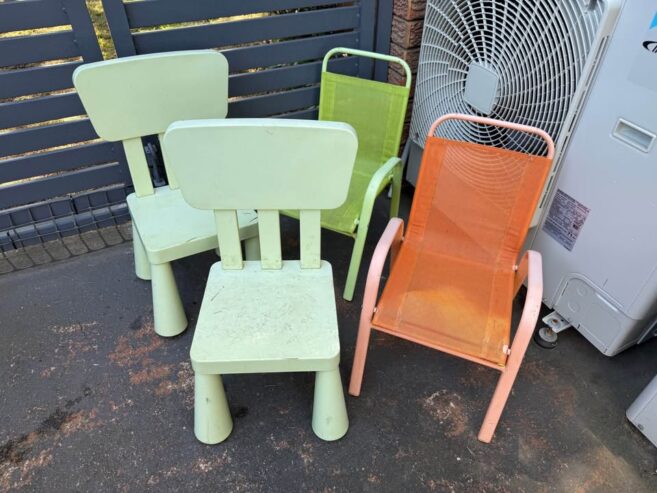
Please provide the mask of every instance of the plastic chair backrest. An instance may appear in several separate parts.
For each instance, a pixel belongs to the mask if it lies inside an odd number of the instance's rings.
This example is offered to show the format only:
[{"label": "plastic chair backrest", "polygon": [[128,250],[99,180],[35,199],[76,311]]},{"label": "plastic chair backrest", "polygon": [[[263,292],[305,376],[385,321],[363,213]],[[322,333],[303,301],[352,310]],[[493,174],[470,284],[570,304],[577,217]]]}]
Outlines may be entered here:
[{"label": "plastic chair backrest", "polygon": [[[127,159],[136,194],[142,196],[153,194],[153,188],[140,137],[157,134],[161,136],[171,123],[181,120],[209,118],[226,118],[228,103],[228,63],[221,53],[211,50],[195,50],[134,56],[82,65],[76,69],[73,75],[73,82],[97,134],[107,141],[123,141]],[[165,165],[171,188],[177,188],[177,183],[165,157]]]},{"label": "plastic chair backrest", "polygon": [[[405,241],[435,253],[508,271],[516,264],[552,161],[554,145],[548,135],[537,129],[484,118],[461,115],[447,115],[435,123],[427,138]],[[477,144],[449,140],[433,136],[437,125],[449,119],[467,120],[481,124],[503,126],[515,131],[528,132],[545,139],[548,145],[548,157],[543,157]]]},{"label": "plastic chair backrest", "polygon": [[300,209],[301,237],[301,263],[303,268],[320,268],[320,210],[338,208],[346,199],[358,144],[354,129],[343,123],[279,119],[233,119],[229,120],[204,120],[177,122],[170,126],[164,137],[164,147],[174,171],[186,171],[179,175],[180,188],[185,199],[192,206],[201,209],[214,209],[223,269],[242,269],[242,257],[236,218],[236,209],[257,209],[262,265],[264,269],[280,269],[282,265],[279,218],[279,209]]},{"label": "plastic chair backrest", "polygon": [[[325,55],[322,72],[319,111],[319,120],[328,121],[339,121],[348,123],[356,130],[359,141],[359,148],[355,171],[371,175],[387,160],[398,155],[411,84],[411,73],[407,63],[396,57],[345,48],[335,48]],[[334,73],[327,70],[328,62],[332,56],[340,53],[368,57],[401,64],[406,73],[406,85],[402,86]]]}]

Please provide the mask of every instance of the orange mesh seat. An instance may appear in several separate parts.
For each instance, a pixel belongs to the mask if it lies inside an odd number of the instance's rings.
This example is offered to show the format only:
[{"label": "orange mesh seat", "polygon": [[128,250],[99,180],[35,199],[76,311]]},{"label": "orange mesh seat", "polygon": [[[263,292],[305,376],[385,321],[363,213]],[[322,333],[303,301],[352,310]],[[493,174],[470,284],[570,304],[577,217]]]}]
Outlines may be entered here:
[{"label": "orange mesh seat", "polygon": [[516,262],[550,165],[550,159],[482,145],[452,141],[436,137],[428,137],[421,172],[409,221],[408,232],[374,315],[373,325],[385,331],[443,350],[463,353],[501,365],[506,361],[506,349],[509,345],[512,302]]},{"label": "orange mesh seat", "polygon": [[[540,310],[542,291],[540,254],[529,251],[518,264],[523,244],[552,162],[554,144],[546,133],[536,128],[465,115],[447,115],[436,121],[427,138],[406,235],[402,238],[403,224],[399,219],[391,220],[375,251],[368,275],[350,386],[351,394],[359,396],[370,331],[375,329],[500,370],[503,374],[479,435],[480,440],[487,442],[491,439],[530,339]],[[547,158],[478,144],[449,140],[433,136],[437,126],[447,120],[464,120],[481,125],[491,125],[508,129],[510,137],[521,131],[544,139],[548,148]],[[513,299],[528,273],[528,292],[521,322],[512,345],[510,336]],[[385,258],[392,249],[392,263],[389,276],[378,303],[376,299]]]}]

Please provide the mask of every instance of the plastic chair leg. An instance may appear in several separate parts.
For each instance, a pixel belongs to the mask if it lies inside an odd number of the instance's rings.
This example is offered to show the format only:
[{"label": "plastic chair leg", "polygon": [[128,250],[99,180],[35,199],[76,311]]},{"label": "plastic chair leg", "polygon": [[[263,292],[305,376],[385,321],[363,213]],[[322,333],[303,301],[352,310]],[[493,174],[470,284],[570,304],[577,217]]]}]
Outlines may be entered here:
[{"label": "plastic chair leg", "polygon": [[231,433],[233,424],[222,380],[220,375],[206,375],[196,373],[195,377],[194,398],[194,432],[197,439],[205,444],[216,444],[225,440]]},{"label": "plastic chair leg", "polygon": [[260,255],[260,243],[259,238],[260,237],[257,236],[244,240],[245,258],[247,260],[260,260],[261,256]]},{"label": "plastic chair leg", "polygon": [[187,321],[178,291],[172,269],[170,263],[151,264],[153,308],[154,316],[154,327],[157,334],[162,336],[169,337],[175,336],[183,332],[187,325]]},{"label": "plastic chair leg", "polygon": [[350,301],[353,299],[354,291],[358,276],[361,261],[367,235],[367,228],[359,225],[352,254],[343,296],[345,300]]},{"label": "plastic chair leg", "polygon": [[345,435],[348,429],[349,425],[346,407],[340,374],[337,367],[333,370],[316,372],[313,410],[312,427],[315,434],[320,438],[326,441],[331,441],[339,439]]},{"label": "plastic chair leg", "polygon": [[137,277],[143,280],[151,280],[151,275],[150,264],[144,247],[138,232],[133,221],[132,226],[133,249],[134,253],[135,272]]}]

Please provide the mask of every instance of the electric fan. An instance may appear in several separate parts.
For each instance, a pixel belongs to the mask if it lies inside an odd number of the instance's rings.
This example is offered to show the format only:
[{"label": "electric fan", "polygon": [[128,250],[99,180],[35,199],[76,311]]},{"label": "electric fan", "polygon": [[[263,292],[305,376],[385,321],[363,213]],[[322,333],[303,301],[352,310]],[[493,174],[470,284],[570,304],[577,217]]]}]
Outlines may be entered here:
[{"label": "electric fan", "polygon": [[[453,112],[484,116],[538,127],[548,132],[557,143],[558,151],[565,143],[565,130],[574,117],[578,100],[583,99],[587,76],[593,73],[596,60],[603,51],[605,37],[613,26],[617,12],[614,0],[429,0],[427,4],[410,132],[415,149],[411,148],[408,177],[410,182],[415,182],[425,138],[431,124],[438,116]],[[477,125],[461,121],[451,121],[437,134],[443,137],[481,143],[541,155],[545,149],[542,140],[523,133]]]}]

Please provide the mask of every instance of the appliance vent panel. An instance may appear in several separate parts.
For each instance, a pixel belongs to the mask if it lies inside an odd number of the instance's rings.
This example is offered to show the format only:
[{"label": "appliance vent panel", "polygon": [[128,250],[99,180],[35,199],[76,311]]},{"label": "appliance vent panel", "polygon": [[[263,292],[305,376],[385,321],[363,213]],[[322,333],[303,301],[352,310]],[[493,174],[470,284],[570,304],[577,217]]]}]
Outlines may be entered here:
[{"label": "appliance vent panel", "polygon": [[[605,2],[601,0],[428,0],[427,5],[411,127],[411,138],[422,147],[431,124],[438,116],[454,112],[484,116],[538,127],[546,131],[556,140],[564,122],[605,11]],[[521,133],[458,121],[450,121],[440,127],[438,136],[486,144],[536,154],[545,153],[545,144],[540,139]]]}]

